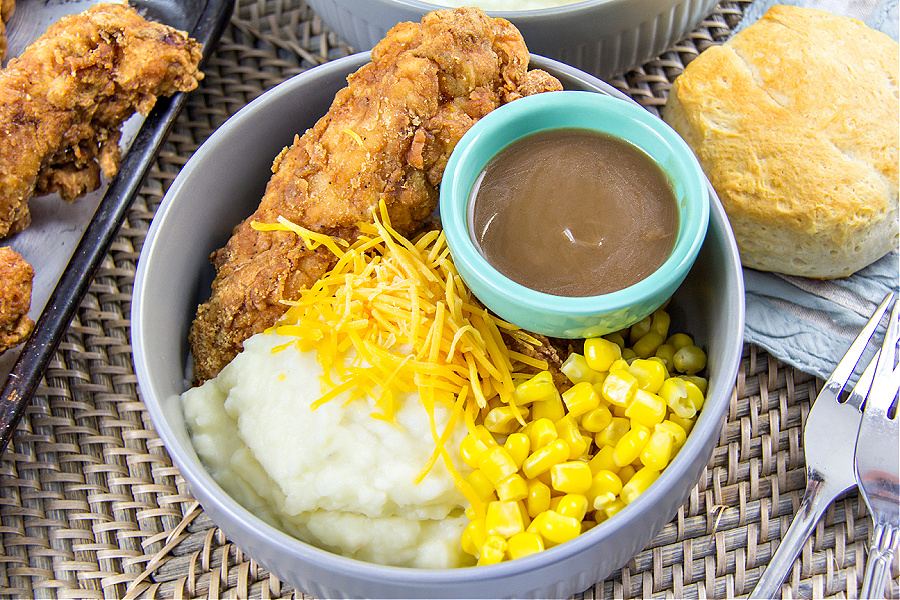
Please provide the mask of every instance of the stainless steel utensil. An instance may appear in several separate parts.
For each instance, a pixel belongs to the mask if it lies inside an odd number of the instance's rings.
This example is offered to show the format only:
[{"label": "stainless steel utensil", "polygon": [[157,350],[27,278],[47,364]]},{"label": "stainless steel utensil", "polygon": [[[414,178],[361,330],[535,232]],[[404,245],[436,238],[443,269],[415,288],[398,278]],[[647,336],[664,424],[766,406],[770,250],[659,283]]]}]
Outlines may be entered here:
[{"label": "stainless steel utensil", "polygon": [[860,408],[868,392],[874,373],[877,357],[872,360],[846,401],[842,402],[840,398],[894,295],[889,293],[879,306],[829,378],[812,406],[805,425],[804,442],[806,462],[807,486],[797,514],[766,569],[748,598],[763,599],[774,599],[787,573],[820,517],[835,498],[856,484],[854,461],[855,443],[862,415]]},{"label": "stainless steel utensil", "polygon": [[897,453],[900,446],[900,425],[897,414],[897,407],[891,410],[900,388],[900,367],[894,366],[897,343],[900,338],[900,300],[894,306],[868,397],[865,404],[856,445],[855,459],[857,482],[873,519],[874,533],[866,565],[860,598],[883,598],[885,579],[900,539],[900,458]]}]

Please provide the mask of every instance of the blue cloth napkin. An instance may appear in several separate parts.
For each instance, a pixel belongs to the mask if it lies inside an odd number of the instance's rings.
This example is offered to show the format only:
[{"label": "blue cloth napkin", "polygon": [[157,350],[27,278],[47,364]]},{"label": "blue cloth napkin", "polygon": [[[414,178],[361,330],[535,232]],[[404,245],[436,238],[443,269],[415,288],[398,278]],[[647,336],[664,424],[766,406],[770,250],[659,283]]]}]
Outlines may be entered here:
[{"label": "blue cloth napkin", "polygon": [[[745,269],[746,309],[745,341],[761,346],[775,357],[805,372],[827,379],[879,303],[890,290],[900,296],[900,255],[895,251],[849,277],[832,280],[817,280]],[[813,7],[860,20],[898,40],[898,0],[884,0],[880,3],[862,0],[756,0],[747,7],[742,20],[735,29],[735,34],[758,19],[774,4],[785,4]],[[878,341],[883,339],[886,317],[875,336]],[[873,349],[866,353],[871,358]],[[896,123],[884,126],[896,127]]]}]

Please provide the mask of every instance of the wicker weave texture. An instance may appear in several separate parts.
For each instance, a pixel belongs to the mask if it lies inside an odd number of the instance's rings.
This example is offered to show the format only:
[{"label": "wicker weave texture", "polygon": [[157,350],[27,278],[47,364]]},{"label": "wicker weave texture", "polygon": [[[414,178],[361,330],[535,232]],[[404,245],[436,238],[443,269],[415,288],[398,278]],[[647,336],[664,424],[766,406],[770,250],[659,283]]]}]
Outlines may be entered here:
[{"label": "wicker weave texture", "polygon": [[[45,378],[0,462],[0,596],[15,598],[139,598],[304,597],[262,570],[220,532],[193,499],[153,430],[137,389],[129,342],[130,299],[138,256],[152,216],[173,179],[198,146],[224,121],[252,99],[286,79],[316,65],[351,53],[301,1],[241,0],[197,91],[193,92],[136,199],[121,230],[46,373]],[[728,417],[712,460],[685,505],[650,546],[608,579],[577,596],[585,598],[712,598],[746,595],[758,579],[797,508],[805,483],[801,427],[822,382],[785,366],[756,347],[746,346]],[[871,528],[864,504],[854,492],[832,505],[804,548],[782,591],[785,598],[856,597]],[[744,4],[725,2],[693,32],[660,58],[611,82],[653,112],[661,111],[672,80],[702,50],[725,39],[741,17]],[[898,597],[898,569],[895,561],[888,597]]]}]

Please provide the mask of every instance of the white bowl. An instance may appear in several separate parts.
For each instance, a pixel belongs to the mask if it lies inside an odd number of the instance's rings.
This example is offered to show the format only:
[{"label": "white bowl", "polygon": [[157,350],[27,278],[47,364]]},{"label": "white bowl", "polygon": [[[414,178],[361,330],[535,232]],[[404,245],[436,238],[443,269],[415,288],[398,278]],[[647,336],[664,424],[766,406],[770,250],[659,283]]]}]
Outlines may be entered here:
[{"label": "white bowl", "polygon": [[[366,53],[331,62],[295,77],[258,98],[219,128],[189,160],[170,188],[148,232],[138,265],[132,308],[132,334],[136,371],[142,395],[159,436],[197,499],[219,527],[243,551],[283,581],[318,598],[361,597],[473,597],[566,598],[605,578],[643,549],[673,517],[696,484],[715,447],[734,386],[741,355],[744,314],[743,278],[737,251],[725,214],[713,193],[707,237],[694,267],[668,307],[676,330],[690,332],[707,351],[710,366],[708,398],[692,432],[681,451],[653,485],[621,513],[567,543],[535,555],[497,565],[444,570],[422,570],[377,565],[342,557],[302,542],[260,520],[225,493],[206,470],[192,447],[179,396],[188,386],[184,373],[189,360],[187,333],[198,303],[207,296],[213,271],[208,259],[211,251],[225,244],[234,225],[255,210],[270,175],[270,163],[282,148],[324,114],[347,75],[369,61]],[[554,61],[534,56],[533,64],[559,77],[566,87],[626,97],[597,79]]]},{"label": "white bowl", "polygon": [[[517,11],[486,11],[490,16],[506,18],[519,29],[532,53],[560,61],[604,79],[608,79],[626,72],[658,56],[681,39],[714,10],[718,0],[588,0],[553,8]],[[326,25],[358,51],[371,50],[385,35],[388,30],[399,22],[420,20],[427,12],[448,7],[435,3],[416,0],[307,0],[309,4]]]}]

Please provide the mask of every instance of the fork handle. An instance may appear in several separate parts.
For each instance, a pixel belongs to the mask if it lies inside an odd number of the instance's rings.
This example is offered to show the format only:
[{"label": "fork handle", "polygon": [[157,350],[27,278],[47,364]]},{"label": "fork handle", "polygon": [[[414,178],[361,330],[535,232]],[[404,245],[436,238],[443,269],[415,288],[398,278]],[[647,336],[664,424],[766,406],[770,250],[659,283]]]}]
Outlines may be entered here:
[{"label": "fork handle", "polygon": [[768,565],[748,598],[769,600],[779,597],[778,592],[788,572],[816,524],[831,502],[835,498],[845,490],[839,490],[827,485],[825,481],[808,473],[808,484],[796,515]]},{"label": "fork handle", "polygon": [[866,563],[860,598],[884,598],[885,577],[893,560],[893,555],[900,539],[897,529],[886,523],[878,523],[875,527],[872,544],[869,551],[869,556]]}]

